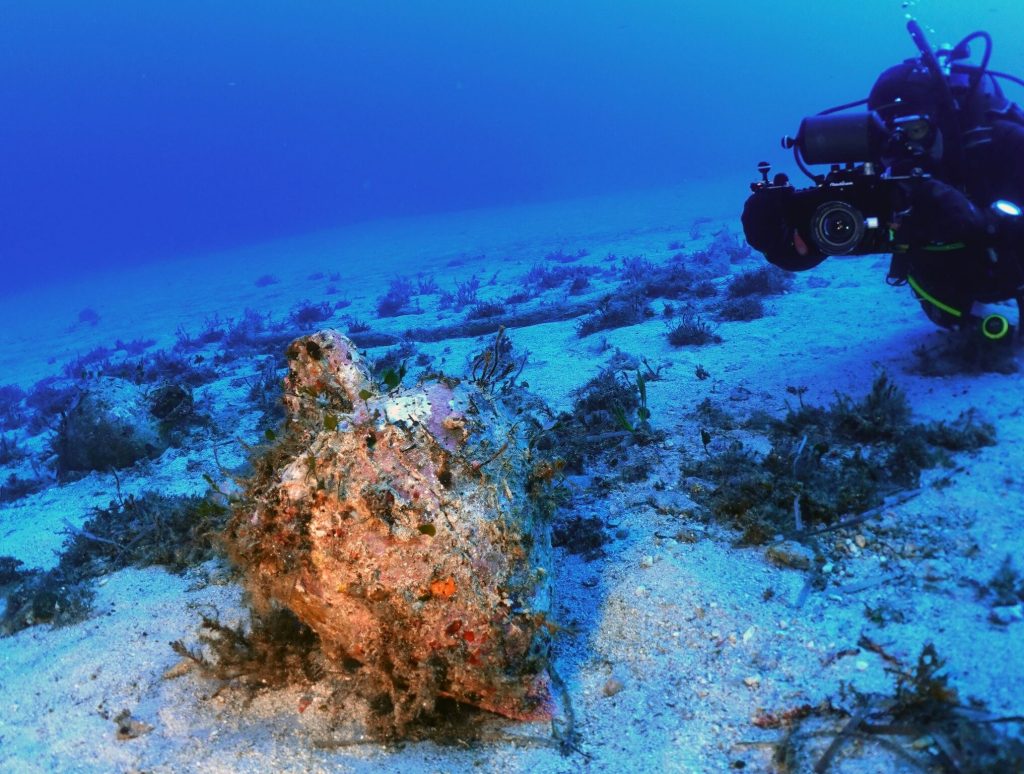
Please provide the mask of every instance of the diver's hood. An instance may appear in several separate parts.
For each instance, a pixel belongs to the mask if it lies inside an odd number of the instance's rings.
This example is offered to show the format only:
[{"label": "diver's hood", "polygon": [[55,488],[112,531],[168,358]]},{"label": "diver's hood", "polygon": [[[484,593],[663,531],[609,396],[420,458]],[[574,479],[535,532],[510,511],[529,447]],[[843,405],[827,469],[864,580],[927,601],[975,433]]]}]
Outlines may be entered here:
[{"label": "diver's hood", "polygon": [[886,70],[878,77],[869,94],[867,104],[868,109],[875,111],[887,122],[896,117],[915,113],[934,114],[941,98],[930,73],[923,63],[917,58],[907,60]]},{"label": "diver's hood", "polygon": [[[942,106],[943,95],[928,69],[920,59],[912,58],[885,70],[877,79],[868,96],[867,107],[877,112],[888,123],[895,117],[913,114],[925,114],[935,116]],[[954,66],[953,71],[947,78],[951,93],[956,103],[961,126],[964,130],[986,124],[1008,112],[1013,105],[1005,96],[996,78],[988,73],[983,73],[972,90],[972,69]]]}]

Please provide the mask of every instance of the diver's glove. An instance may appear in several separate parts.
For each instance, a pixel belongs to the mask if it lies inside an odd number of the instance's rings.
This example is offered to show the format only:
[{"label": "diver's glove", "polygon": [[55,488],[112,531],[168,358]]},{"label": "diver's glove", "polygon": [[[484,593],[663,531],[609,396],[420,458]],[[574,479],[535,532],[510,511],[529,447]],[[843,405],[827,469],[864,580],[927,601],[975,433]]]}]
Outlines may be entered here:
[{"label": "diver's glove", "polygon": [[907,192],[909,207],[901,213],[897,223],[896,236],[897,240],[912,247],[920,247],[930,245],[951,245],[959,243],[978,245],[988,241],[986,216],[958,189],[934,178],[926,178],[914,182]]},{"label": "diver's glove", "polygon": [[755,192],[746,200],[741,218],[745,236],[751,247],[763,253],[769,262],[789,271],[800,271],[814,267],[823,261],[826,256],[800,240],[804,253],[797,249],[795,231],[788,221],[785,206],[788,196],[785,192]]}]

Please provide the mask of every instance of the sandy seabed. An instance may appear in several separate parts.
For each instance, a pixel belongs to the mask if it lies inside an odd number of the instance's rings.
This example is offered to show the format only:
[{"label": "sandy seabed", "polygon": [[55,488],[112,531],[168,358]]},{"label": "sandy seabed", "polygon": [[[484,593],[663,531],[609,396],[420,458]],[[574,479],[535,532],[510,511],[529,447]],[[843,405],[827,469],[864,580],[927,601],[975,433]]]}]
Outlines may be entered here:
[{"label": "sandy seabed", "polygon": [[[672,348],[663,317],[581,338],[572,320],[514,329],[508,335],[531,356],[521,377],[557,411],[570,408],[573,390],[599,371],[615,349],[644,358],[661,373],[648,387],[651,424],[665,433],[647,477],[597,496],[587,487],[603,469],[567,479],[578,515],[602,518],[612,539],[596,560],[556,550],[554,617],[564,628],[555,641],[554,667],[566,687],[578,741],[566,755],[553,743],[551,725],[495,721],[493,739],[468,743],[383,745],[361,738],[358,727],[331,725],[322,695],[305,688],[268,691],[248,702],[193,672],[164,679],[180,660],[168,643],[195,640],[201,615],[215,611],[226,622],[245,617],[241,589],[218,561],[175,576],[157,568],[123,570],[100,579],[92,617],[68,628],[32,627],[0,641],[0,771],[622,772],[785,771],[775,752],[784,732],[763,719],[850,694],[892,695],[894,662],[911,669],[925,642],[933,643],[962,702],[976,701],[996,716],[1024,715],[1024,621],[993,622],[991,603],[979,593],[1007,556],[1023,556],[1024,430],[1019,372],[921,376],[913,350],[938,346],[945,335],[926,320],[907,290],[886,286],[884,257],[830,259],[813,272],[797,275],[790,292],[767,299],[768,314],[759,320],[716,323],[721,344]],[[343,327],[347,315],[390,333],[453,322],[458,316],[423,297],[417,314],[376,321],[375,304],[395,275],[430,274],[445,289],[474,274],[482,278],[481,297],[502,299],[521,289],[520,279],[551,250],[588,251],[579,264],[608,266],[607,255],[643,255],[655,264],[705,245],[721,227],[737,231],[742,186],[693,185],[670,190],[389,222],[131,270],[8,298],[2,309],[4,380],[29,386],[75,356],[119,339],[154,338],[158,348],[172,345],[179,327],[196,332],[215,313],[230,319],[249,306],[282,318],[302,299],[352,302],[320,327]],[[703,451],[695,406],[709,398],[737,416],[784,414],[798,387],[806,404],[829,405],[836,392],[862,397],[882,370],[906,392],[918,420],[952,420],[971,407],[997,428],[997,444],[954,459],[954,467],[925,470],[917,496],[883,509],[857,529],[828,536],[822,583],[810,584],[810,573],[771,562],[763,547],[737,547],[735,532],[701,518],[679,475],[682,460]],[[244,463],[243,443],[260,440],[256,415],[244,412],[247,384],[262,364],[242,359],[229,364],[220,378],[197,391],[197,403],[219,429],[124,472],[119,483],[124,493],[203,494],[208,475]],[[114,498],[112,477],[96,473],[0,506],[0,551],[38,569],[52,566],[68,529]],[[873,741],[850,739],[827,770],[850,772],[921,770]],[[417,345],[439,367],[457,375],[486,339],[464,338]],[[123,709],[151,731],[119,740],[114,719]],[[831,739],[814,740],[809,730],[804,757],[791,770],[807,770]],[[338,273],[337,296],[327,296],[315,272]],[[100,313],[98,326],[75,324],[84,306]],[[733,275],[762,265],[755,255],[729,267]],[[597,282],[584,298],[598,304],[605,289]],[[260,288],[254,281],[266,273],[280,281]],[[865,612],[890,610],[884,621]]]}]

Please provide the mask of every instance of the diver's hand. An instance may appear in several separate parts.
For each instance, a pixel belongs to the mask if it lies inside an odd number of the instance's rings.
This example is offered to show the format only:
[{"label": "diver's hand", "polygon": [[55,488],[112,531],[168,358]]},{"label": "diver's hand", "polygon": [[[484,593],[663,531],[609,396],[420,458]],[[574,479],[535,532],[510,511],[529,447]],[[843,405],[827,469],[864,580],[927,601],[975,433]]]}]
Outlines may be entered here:
[{"label": "diver's hand", "polygon": [[977,244],[986,239],[986,218],[961,191],[937,179],[929,178],[917,182],[909,193],[911,206],[898,222],[896,231],[898,240],[914,247],[930,244],[950,244],[959,242]]},{"label": "diver's hand", "polygon": [[801,271],[818,265],[825,257],[806,242],[796,230],[789,224],[785,207],[786,195],[773,192],[753,193],[746,201],[741,219],[747,241],[753,248],[763,253],[770,262],[788,271]]},{"label": "diver's hand", "polygon": [[811,253],[810,248],[797,229],[793,229],[793,244],[796,251],[801,257],[806,257]]},{"label": "diver's hand", "polygon": [[741,218],[745,236],[751,247],[763,253],[767,256],[784,252],[790,248],[790,233],[781,196],[773,192],[761,192],[753,194],[746,200]]}]

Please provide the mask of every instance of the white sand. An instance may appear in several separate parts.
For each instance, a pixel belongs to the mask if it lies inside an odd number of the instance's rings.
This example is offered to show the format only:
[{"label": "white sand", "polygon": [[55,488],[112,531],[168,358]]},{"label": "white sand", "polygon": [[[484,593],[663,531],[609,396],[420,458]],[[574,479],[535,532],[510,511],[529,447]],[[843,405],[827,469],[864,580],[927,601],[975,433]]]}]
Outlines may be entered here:
[{"label": "white sand", "polygon": [[[724,771],[739,760],[751,771],[771,771],[771,743],[783,732],[753,727],[752,717],[838,696],[842,682],[864,691],[891,692],[885,661],[869,650],[834,659],[865,634],[910,667],[925,641],[934,642],[962,699],[977,698],[996,714],[1023,715],[1024,622],[994,625],[974,586],[988,581],[1006,555],[1023,556],[1024,452],[1021,374],[926,378],[910,373],[914,347],[942,340],[905,291],[884,285],[885,260],[872,257],[828,260],[815,271],[798,276],[792,292],[768,301],[772,313],[758,321],[719,325],[723,344],[678,350],[667,345],[662,319],[604,334],[610,345],[665,366],[662,380],[648,384],[653,425],[669,433],[646,484],[624,486],[597,500],[581,491],[575,504],[581,513],[604,515],[623,536],[607,546],[607,558],[591,562],[557,551],[556,619],[574,632],[559,637],[555,664],[575,708],[582,753],[564,757],[544,744],[501,742],[462,749],[423,743],[388,748],[370,742],[324,749],[324,740],[353,741],[357,730],[327,728],[320,694],[301,713],[299,690],[267,692],[246,706],[193,673],[168,681],[161,675],[180,661],[167,644],[178,638],[194,643],[200,613],[215,610],[228,622],[243,615],[239,590],[214,563],[178,578],[159,569],[126,570],[105,578],[90,620],[67,629],[32,628],[0,642],[0,771],[47,771],[445,771]],[[444,288],[474,272],[497,283],[480,291],[500,298],[514,291],[515,281],[553,247],[590,250],[586,262],[601,263],[608,252],[665,260],[670,240],[681,239],[691,250],[690,223],[699,214],[721,217],[741,205],[743,188],[710,187],[385,223],[105,277],[4,303],[5,344],[0,359],[8,381],[34,382],[74,355],[121,338],[153,337],[169,345],[179,324],[195,332],[213,311],[230,318],[249,305],[282,317],[302,297],[318,301],[325,282],[305,279],[311,271],[342,272],[341,293],[353,302],[342,313],[372,321],[375,302],[395,272],[429,271]],[[958,459],[956,468],[925,471],[921,494],[863,527],[868,548],[852,547],[837,558],[826,589],[801,598],[807,573],[771,565],[762,549],[733,547],[734,535],[681,516],[692,504],[678,485],[680,459],[702,449],[692,409],[707,396],[744,415],[758,408],[779,416],[793,399],[786,386],[806,387],[805,403],[829,403],[836,390],[859,398],[869,387],[882,368],[909,394],[918,419],[950,419],[971,406],[998,428],[998,445]],[[0,550],[35,568],[53,565],[66,519],[77,525],[114,496],[114,482],[98,473],[0,508]],[[513,343],[532,352],[524,378],[557,409],[605,362],[594,350],[600,334],[579,340],[572,321],[511,331]],[[121,476],[125,491],[203,492],[202,473],[219,475],[209,434]],[[233,438],[254,441],[255,418],[239,414],[237,396],[259,363],[237,361],[234,374],[197,391],[201,408],[216,417],[220,464],[237,465],[244,454]],[[830,771],[857,772],[899,770],[877,750],[849,745]],[[423,345],[451,373],[460,373],[477,340]],[[394,332],[435,323],[447,314],[428,309],[373,326]],[[113,717],[124,708],[153,730],[137,738],[119,742]],[[865,618],[865,605],[895,609],[904,620],[881,627]],[[69,326],[82,306],[94,306],[103,318],[97,327]],[[901,549],[901,557],[884,562],[871,546],[883,540]],[[549,728],[505,725],[506,732],[544,737]],[[704,535],[694,544],[673,539],[684,526]],[[268,272],[281,283],[257,289],[252,280]],[[712,375],[704,381],[693,376],[698,363]],[[610,678],[622,688],[606,696]]]}]

